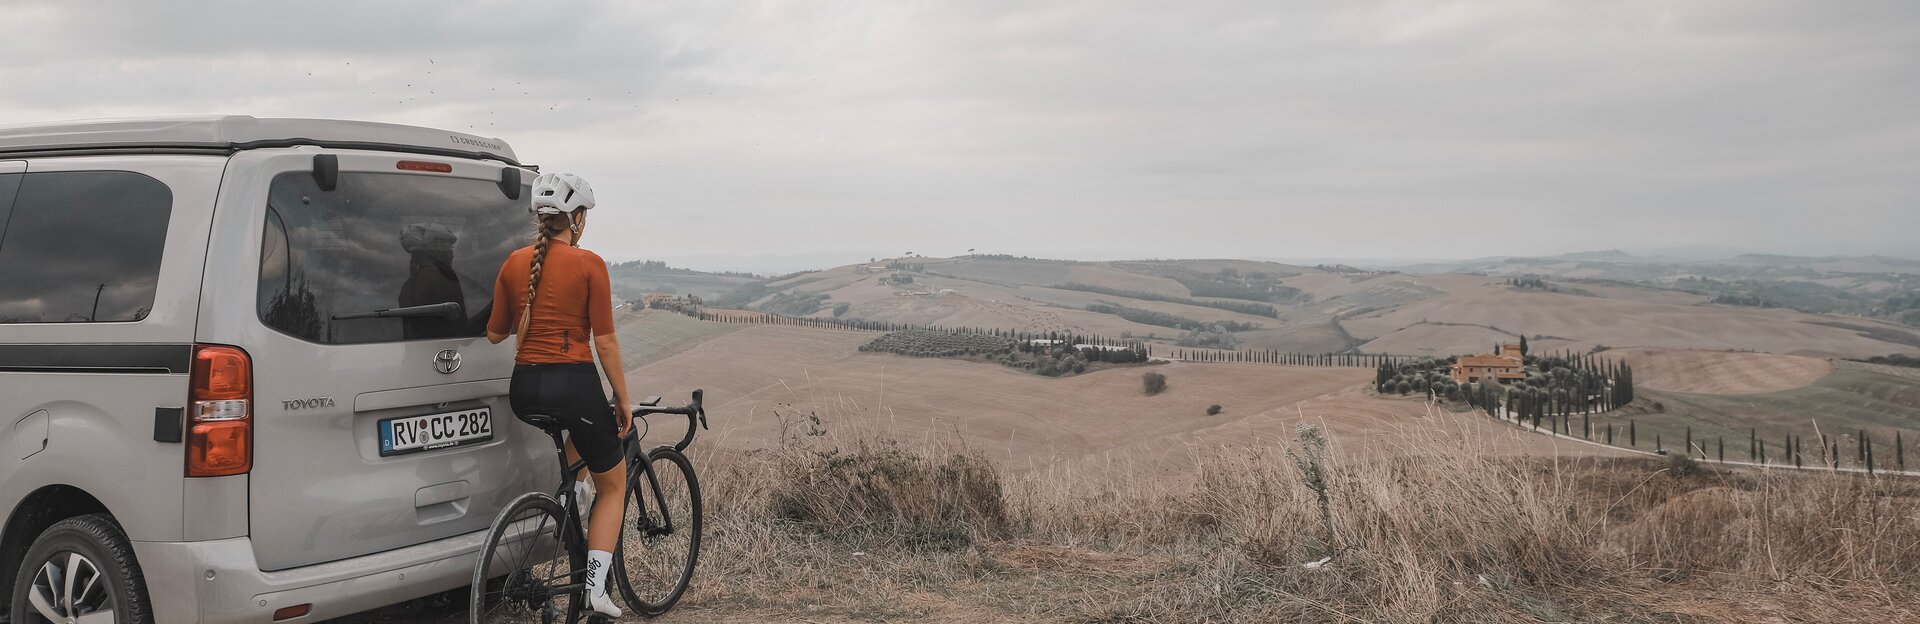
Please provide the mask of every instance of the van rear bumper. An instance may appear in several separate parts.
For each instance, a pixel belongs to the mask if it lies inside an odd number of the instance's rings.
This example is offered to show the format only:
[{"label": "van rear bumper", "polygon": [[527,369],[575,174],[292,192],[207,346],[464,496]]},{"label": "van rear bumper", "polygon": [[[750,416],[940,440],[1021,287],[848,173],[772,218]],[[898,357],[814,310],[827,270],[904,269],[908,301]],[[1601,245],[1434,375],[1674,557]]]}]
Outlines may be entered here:
[{"label": "van rear bumper", "polygon": [[311,603],[309,614],[282,622],[315,622],[401,602],[468,585],[487,531],[481,531],[351,559],[274,572],[260,571],[250,538],[189,542],[134,542],[133,546],[146,582],[156,622],[199,622],[204,624],[272,623],[275,610]]}]

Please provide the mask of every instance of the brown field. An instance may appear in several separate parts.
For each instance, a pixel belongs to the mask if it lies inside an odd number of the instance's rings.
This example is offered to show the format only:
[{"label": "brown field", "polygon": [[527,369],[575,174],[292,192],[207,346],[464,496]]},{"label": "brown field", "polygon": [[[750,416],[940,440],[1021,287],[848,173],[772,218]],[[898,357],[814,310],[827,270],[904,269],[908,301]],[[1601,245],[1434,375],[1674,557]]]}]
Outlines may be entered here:
[{"label": "brown field", "polygon": [[[1013,470],[1129,468],[1165,474],[1183,473],[1197,452],[1216,447],[1256,446],[1290,438],[1301,421],[1322,425],[1332,436],[1353,439],[1350,449],[1370,448],[1396,426],[1430,416],[1420,401],[1363,397],[1372,369],[1232,364],[1175,363],[1150,368],[1169,377],[1168,391],[1150,398],[1141,391],[1140,368],[1120,368],[1054,380],[987,363],[858,353],[857,348],[877,334],[774,326],[746,326],[664,359],[630,369],[629,380],[635,394],[661,394],[674,401],[696,386],[707,390],[716,445],[736,449],[770,448],[805,427],[808,415],[834,415],[823,427],[904,440],[949,440],[966,445]],[[1540,455],[1608,451],[1556,445],[1546,437],[1515,435],[1493,423],[1466,421],[1477,433],[1499,441],[1503,452]],[[1223,414],[1209,417],[1203,413],[1212,403],[1224,406]]]},{"label": "brown field", "polygon": [[1366,342],[1358,348],[1363,352],[1436,357],[1489,352],[1495,345],[1516,340],[1519,336],[1513,333],[1475,325],[1444,325],[1432,323],[1417,323]]},{"label": "brown field", "polygon": [[1821,358],[1741,352],[1663,350],[1650,349],[1621,349],[1605,352],[1606,356],[1624,361],[1632,365],[1637,386],[1655,390],[1722,395],[1757,394],[1787,390],[1808,386],[1833,371],[1832,362]]},{"label": "brown field", "polygon": [[[643,313],[622,320],[622,337],[655,334],[675,351],[630,372],[636,393],[681,397],[694,386],[708,389],[712,424],[692,450],[706,494],[706,540],[694,586],[668,622],[1269,622],[1281,621],[1564,622],[1914,621],[1920,590],[1920,489],[1905,481],[1779,471],[1720,471],[1679,459],[1621,458],[1616,450],[1550,438],[1364,389],[1371,369],[1180,363],[1150,367],[1170,378],[1166,393],[1144,397],[1135,368],[1048,379],[984,363],[858,353],[874,333],[747,325],[693,337],[681,319]],[[1689,364],[1746,371],[1748,389],[1812,374],[1803,357],[1632,350],[1643,384],[1685,384]],[[344,620],[371,624],[462,621],[458,602],[417,601]],[[1310,425],[1328,441],[1321,453],[1300,425]],[[673,438],[679,424],[667,419],[653,439]],[[1315,489],[1308,468],[1324,473],[1324,495]],[[1300,566],[1331,554],[1324,570]],[[1202,415],[1212,402],[1226,407],[1221,416]]]}]

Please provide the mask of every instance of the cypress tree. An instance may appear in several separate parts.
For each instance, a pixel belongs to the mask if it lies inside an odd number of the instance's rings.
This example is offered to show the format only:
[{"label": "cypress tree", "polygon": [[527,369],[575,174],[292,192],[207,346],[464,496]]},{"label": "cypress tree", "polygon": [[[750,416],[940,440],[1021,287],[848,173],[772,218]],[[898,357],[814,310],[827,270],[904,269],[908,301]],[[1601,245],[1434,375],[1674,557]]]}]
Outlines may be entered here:
[{"label": "cypress tree", "polygon": [[1864,449],[1864,457],[1865,465],[1869,475],[1874,474],[1875,469],[1875,465],[1871,440],[1868,434],[1863,430],[1861,436],[1861,444]]}]

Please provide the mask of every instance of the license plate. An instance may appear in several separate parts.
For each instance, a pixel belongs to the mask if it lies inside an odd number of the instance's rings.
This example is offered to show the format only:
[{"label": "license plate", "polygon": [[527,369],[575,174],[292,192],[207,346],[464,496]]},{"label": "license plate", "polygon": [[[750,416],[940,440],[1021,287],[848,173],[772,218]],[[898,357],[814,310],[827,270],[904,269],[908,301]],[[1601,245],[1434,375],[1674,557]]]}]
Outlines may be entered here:
[{"label": "license plate", "polygon": [[378,420],[378,431],[381,455],[386,456],[445,448],[489,440],[493,437],[490,408]]}]

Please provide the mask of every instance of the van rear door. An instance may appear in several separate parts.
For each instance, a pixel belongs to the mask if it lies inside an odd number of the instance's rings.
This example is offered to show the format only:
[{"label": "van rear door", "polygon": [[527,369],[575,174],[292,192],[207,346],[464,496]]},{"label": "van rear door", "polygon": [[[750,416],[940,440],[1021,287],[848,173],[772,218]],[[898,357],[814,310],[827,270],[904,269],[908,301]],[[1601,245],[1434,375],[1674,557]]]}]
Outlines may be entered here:
[{"label": "van rear door", "polygon": [[511,497],[554,483],[550,445],[544,436],[514,420],[505,398],[514,346],[489,344],[483,337],[497,271],[510,251],[528,242],[531,230],[524,183],[502,184],[504,163],[368,151],[296,148],[242,152],[232,159],[218,212],[207,277],[201,340],[246,349],[254,366],[254,426],[249,519],[253,546],[262,570],[277,570],[342,559],[482,530]]}]

